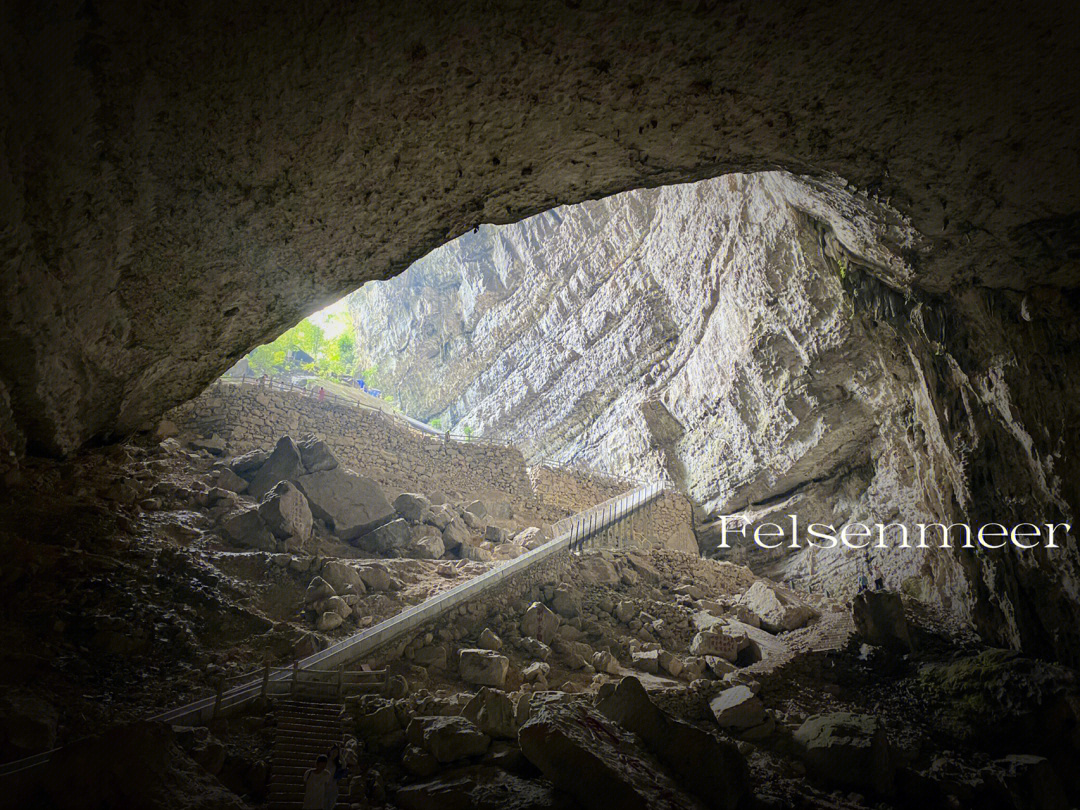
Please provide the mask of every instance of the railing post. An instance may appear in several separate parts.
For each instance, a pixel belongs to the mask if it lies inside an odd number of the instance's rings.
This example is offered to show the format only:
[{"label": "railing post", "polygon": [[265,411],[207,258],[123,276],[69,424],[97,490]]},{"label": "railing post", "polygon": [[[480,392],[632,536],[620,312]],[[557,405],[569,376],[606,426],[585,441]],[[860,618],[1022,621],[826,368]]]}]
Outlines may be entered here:
[{"label": "railing post", "polygon": [[214,705],[212,712],[212,718],[216,719],[219,715],[223,698],[223,695],[225,679],[223,675],[219,675],[216,684],[216,693]]}]

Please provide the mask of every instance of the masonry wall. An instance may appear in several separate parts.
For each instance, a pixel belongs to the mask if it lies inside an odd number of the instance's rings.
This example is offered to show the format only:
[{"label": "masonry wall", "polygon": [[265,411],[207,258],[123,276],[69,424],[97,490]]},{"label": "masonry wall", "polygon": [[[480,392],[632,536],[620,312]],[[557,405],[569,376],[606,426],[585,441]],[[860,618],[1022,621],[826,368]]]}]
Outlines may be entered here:
[{"label": "masonry wall", "polygon": [[[635,483],[571,468],[540,466],[528,468],[521,453],[513,447],[477,442],[460,442],[426,434],[393,416],[329,398],[321,402],[306,391],[220,383],[166,415],[180,430],[223,439],[231,456],[274,445],[282,435],[301,436],[314,433],[327,441],[344,465],[379,482],[391,498],[404,490],[428,493],[440,490],[465,501],[493,490],[507,494],[522,519],[550,523],[615,496],[633,487]],[[658,545],[691,553],[699,553],[692,527],[692,508],[686,497],[670,490],[641,515],[607,538],[613,544],[642,547]]]}]

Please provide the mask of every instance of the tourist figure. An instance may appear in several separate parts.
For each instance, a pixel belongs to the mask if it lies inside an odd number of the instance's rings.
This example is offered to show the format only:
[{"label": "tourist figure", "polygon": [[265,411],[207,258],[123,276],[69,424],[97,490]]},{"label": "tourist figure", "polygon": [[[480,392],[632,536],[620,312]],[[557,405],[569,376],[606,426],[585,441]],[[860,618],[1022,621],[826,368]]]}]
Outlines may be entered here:
[{"label": "tourist figure", "polygon": [[858,593],[862,593],[868,589],[868,579],[866,573],[860,573],[858,580]]},{"label": "tourist figure", "polygon": [[314,767],[307,770],[304,775],[304,783],[305,787],[303,805],[303,810],[324,810],[326,806],[326,801],[328,790],[333,781],[333,775],[328,767],[328,756],[321,753],[316,759]]},{"label": "tourist figure", "polygon": [[884,580],[883,575],[879,567],[875,566],[874,571],[874,586],[875,590],[880,591],[884,590]]},{"label": "tourist figure", "polygon": [[348,769],[343,759],[339,745],[335,744],[330,748],[328,759],[328,770],[331,774],[332,778],[330,783],[327,787],[325,799],[325,810],[332,810],[337,802],[341,780],[348,776]]},{"label": "tourist figure", "polygon": [[317,398],[320,403],[324,401],[326,395],[324,387],[319,387]]}]

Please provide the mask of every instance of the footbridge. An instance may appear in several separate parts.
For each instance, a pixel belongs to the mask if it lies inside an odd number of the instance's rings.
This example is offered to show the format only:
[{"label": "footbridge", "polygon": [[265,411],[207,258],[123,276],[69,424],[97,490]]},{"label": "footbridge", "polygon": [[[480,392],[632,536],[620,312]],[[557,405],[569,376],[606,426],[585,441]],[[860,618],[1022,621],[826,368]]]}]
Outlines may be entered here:
[{"label": "footbridge", "polygon": [[[554,524],[554,539],[498,567],[403,611],[379,624],[352,635],[287,667],[264,668],[233,679],[239,682],[208,697],[161,713],[149,719],[177,725],[204,725],[214,718],[236,713],[260,697],[289,693],[295,684],[305,678],[298,673],[305,673],[312,679],[338,683],[340,688],[363,680],[344,673],[345,667],[359,662],[387,644],[414,633],[422,626],[471,601],[487,594],[556,555],[574,555],[593,545],[611,545],[638,515],[664,494],[664,486],[658,482],[639,486]],[[0,766],[0,778],[46,764],[53,750]]]}]

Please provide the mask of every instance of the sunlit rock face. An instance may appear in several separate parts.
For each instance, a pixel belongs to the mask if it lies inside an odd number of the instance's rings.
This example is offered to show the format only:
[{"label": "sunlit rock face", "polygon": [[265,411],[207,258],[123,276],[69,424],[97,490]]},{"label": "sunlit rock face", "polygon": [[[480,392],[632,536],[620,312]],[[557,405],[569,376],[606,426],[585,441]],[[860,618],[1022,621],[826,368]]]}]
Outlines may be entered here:
[{"label": "sunlit rock face", "polygon": [[[779,172],[633,192],[550,212],[513,225],[483,228],[427,255],[396,280],[362,289],[349,301],[358,333],[379,383],[418,415],[519,444],[533,460],[580,461],[624,475],[663,477],[686,490],[699,506],[698,534],[702,548],[833,594],[854,591],[860,574],[874,575],[961,618],[974,617],[1002,642],[1016,644],[1023,634],[1018,614],[1037,609],[994,581],[996,566],[1017,564],[1066,596],[1075,556],[976,558],[968,552],[778,550],[769,553],[738,537],[718,550],[720,516],[754,527],[766,521],[810,523],[914,523],[1022,519],[1067,513],[1068,486],[1017,432],[1029,430],[1007,417],[1014,392],[1000,375],[1017,361],[1000,330],[983,366],[951,348],[976,329],[988,330],[987,300],[960,302],[932,299],[909,289],[920,241],[901,219],[879,202]],[[1018,478],[1029,481],[1026,492],[1009,483],[1006,500],[990,495],[985,470],[1005,468],[997,443],[1009,437]],[[991,305],[1019,307],[1019,298]]]}]

